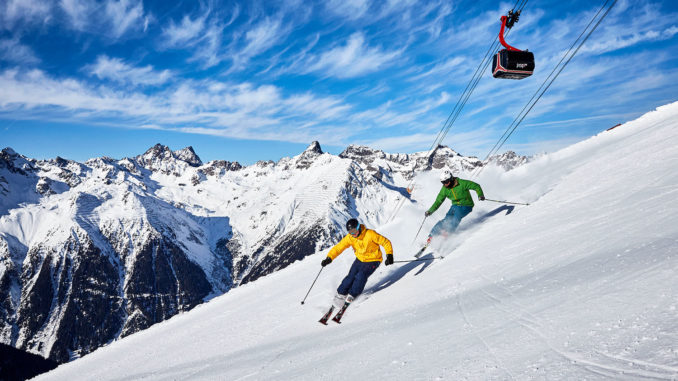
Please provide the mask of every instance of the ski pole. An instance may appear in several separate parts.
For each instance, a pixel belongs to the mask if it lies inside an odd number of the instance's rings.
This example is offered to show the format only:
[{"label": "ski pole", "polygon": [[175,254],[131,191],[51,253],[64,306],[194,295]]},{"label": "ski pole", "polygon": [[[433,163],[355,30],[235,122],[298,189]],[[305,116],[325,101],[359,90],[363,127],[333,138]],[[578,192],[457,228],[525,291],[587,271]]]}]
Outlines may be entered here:
[{"label": "ski pole", "polygon": [[528,203],[520,203],[504,201],[489,199],[485,198],[485,201],[490,201],[500,203],[512,204],[517,205],[531,205]]},{"label": "ski pole", "polygon": [[303,300],[301,302],[302,306],[303,305],[312,288],[317,280],[320,274],[324,268],[325,267],[321,267],[320,272],[319,270],[318,274],[312,284]]},{"label": "ski pole", "polygon": [[433,257],[431,258],[424,258],[412,260],[408,260],[394,261],[394,263],[405,263],[409,262],[420,261],[430,260],[441,259],[445,257]]},{"label": "ski pole", "polygon": [[428,216],[425,216],[425,217],[421,224],[419,229],[416,234],[414,239],[413,242],[413,244],[415,240],[416,242],[416,239],[422,228],[425,221]]}]

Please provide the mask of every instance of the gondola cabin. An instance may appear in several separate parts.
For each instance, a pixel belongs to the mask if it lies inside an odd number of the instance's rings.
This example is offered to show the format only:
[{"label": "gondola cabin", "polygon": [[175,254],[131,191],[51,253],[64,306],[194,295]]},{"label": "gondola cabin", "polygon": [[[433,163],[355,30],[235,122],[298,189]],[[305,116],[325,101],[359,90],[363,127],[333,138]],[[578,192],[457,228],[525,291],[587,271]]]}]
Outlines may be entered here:
[{"label": "gondola cabin", "polygon": [[493,57],[492,72],[493,78],[516,79],[522,79],[532,75],[535,67],[533,52],[526,51],[502,49]]},{"label": "gondola cabin", "polygon": [[523,51],[508,45],[504,39],[504,31],[505,27],[511,28],[515,22],[517,22],[520,14],[520,10],[515,13],[509,10],[509,16],[501,16],[501,28],[499,34],[499,41],[506,48],[501,50],[493,57],[492,72],[493,78],[514,79],[522,79],[532,75],[535,67],[534,54],[526,50]]}]

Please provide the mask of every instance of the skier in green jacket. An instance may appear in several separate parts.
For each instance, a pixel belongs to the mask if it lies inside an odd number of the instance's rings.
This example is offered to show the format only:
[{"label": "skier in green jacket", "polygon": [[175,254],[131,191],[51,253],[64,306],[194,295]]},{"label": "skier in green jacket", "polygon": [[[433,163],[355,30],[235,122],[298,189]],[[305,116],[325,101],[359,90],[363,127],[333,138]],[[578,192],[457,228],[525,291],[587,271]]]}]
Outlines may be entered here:
[{"label": "skier in green jacket", "polygon": [[441,174],[440,179],[443,185],[433,205],[425,212],[425,216],[427,217],[434,213],[440,206],[443,202],[445,198],[449,198],[453,204],[443,219],[438,222],[433,228],[429,234],[426,245],[429,244],[433,236],[441,234],[447,235],[454,232],[457,228],[462,218],[469,214],[472,210],[474,203],[469,190],[474,190],[477,194],[480,201],[485,199],[481,186],[475,182],[454,177],[450,170],[445,169]]}]

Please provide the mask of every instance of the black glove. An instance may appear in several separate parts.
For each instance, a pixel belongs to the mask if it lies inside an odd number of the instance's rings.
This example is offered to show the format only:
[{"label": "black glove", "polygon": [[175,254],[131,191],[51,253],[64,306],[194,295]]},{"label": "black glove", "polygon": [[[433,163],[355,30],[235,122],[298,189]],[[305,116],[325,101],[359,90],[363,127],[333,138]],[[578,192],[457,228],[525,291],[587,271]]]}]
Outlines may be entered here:
[{"label": "black glove", "polygon": [[393,254],[387,254],[387,256],[385,262],[384,262],[386,266],[390,265],[394,263],[394,259]]},{"label": "black glove", "polygon": [[324,267],[332,262],[332,259],[330,257],[326,257],[321,263],[322,267]]},{"label": "black glove", "polygon": [[431,215],[433,213],[427,210],[425,213],[425,217],[427,217]]},{"label": "black glove", "polygon": [[484,196],[480,196],[479,198],[482,202],[483,200],[484,202],[485,198]]}]

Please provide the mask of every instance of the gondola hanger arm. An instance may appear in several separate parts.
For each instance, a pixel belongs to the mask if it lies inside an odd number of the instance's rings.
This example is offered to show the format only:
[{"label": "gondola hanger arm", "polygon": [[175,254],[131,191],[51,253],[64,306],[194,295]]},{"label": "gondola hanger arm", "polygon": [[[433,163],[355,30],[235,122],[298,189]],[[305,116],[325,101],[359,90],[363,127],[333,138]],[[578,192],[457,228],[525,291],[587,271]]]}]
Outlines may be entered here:
[{"label": "gondola hanger arm", "polygon": [[501,28],[499,34],[499,40],[502,45],[508,50],[513,51],[520,51],[520,49],[518,49],[509,45],[508,44],[505,40],[504,37],[504,32],[508,18],[507,16],[501,16],[501,23],[502,21]]}]

